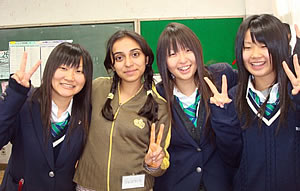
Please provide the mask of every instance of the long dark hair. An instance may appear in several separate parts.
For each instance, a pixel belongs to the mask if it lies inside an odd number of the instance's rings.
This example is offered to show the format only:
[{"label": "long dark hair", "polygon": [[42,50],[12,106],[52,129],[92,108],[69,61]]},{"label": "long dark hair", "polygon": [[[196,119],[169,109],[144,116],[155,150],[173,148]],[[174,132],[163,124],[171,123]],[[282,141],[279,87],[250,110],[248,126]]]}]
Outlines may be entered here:
[{"label": "long dark hair", "polygon": [[[148,61],[148,65],[147,63],[144,74],[144,83],[143,88],[147,91],[152,90],[153,80],[153,73],[152,66],[154,58],[153,52],[143,37],[137,33],[132,31],[123,30],[119,30],[111,36],[107,43],[106,50],[106,56],[104,61],[104,65],[108,73],[112,71],[115,63],[115,59],[111,56],[112,54],[112,50],[113,46],[116,41],[125,37],[129,37],[138,43],[140,47],[146,58],[145,63]],[[152,122],[156,122],[158,119],[158,106],[157,102],[153,99],[153,94],[147,94],[147,99],[143,107],[139,110],[138,115],[145,117]],[[102,109],[102,115],[108,120],[113,121],[114,117],[113,111],[111,105],[111,99],[108,98],[105,103]],[[114,95],[116,93],[117,85],[121,79],[114,70],[113,80],[112,87],[111,85],[110,93]]]},{"label": "long dark hair", "polygon": [[171,109],[174,101],[173,90],[175,83],[171,73],[168,69],[167,63],[167,59],[170,54],[172,47],[176,54],[178,51],[178,45],[184,48],[188,48],[194,53],[196,60],[197,70],[194,76],[195,82],[198,87],[198,90],[201,95],[201,101],[205,104],[206,117],[205,122],[207,130],[209,130],[205,132],[209,132],[210,128],[209,118],[210,116],[210,108],[208,105],[208,101],[211,96],[211,92],[204,79],[205,76],[213,80],[209,72],[204,64],[202,47],[200,41],[193,31],[185,25],[178,23],[169,23],[163,31],[160,36],[158,41],[157,50],[157,63],[160,75],[161,75],[163,86],[165,90],[166,98],[168,104],[169,114],[172,114]]},{"label": "long dark hair", "polygon": [[[245,67],[243,60],[244,40],[246,32],[250,30],[251,37],[253,42],[256,43],[258,42],[266,45],[268,49],[271,62],[274,70],[276,74],[276,80],[279,84],[280,107],[281,111],[280,120],[280,124],[282,124],[287,115],[288,108],[290,101],[288,94],[287,88],[287,84],[288,80],[282,66],[282,61],[286,60],[289,55],[288,38],[287,31],[281,27],[283,26],[281,21],[275,17],[271,15],[265,14],[260,15],[254,15],[249,17],[243,21],[238,30],[235,45],[235,52],[237,61],[238,71],[238,77],[239,75],[238,83],[236,99],[236,103],[237,109],[240,119],[245,118],[245,123],[242,128],[247,128],[250,124],[253,119],[251,117],[249,108],[246,99],[245,100],[248,84],[248,79],[250,74]],[[265,106],[268,100],[267,98],[265,102],[262,106],[259,111],[260,116],[263,116],[265,112]],[[260,117],[260,124],[262,119]]]},{"label": "long dark hair", "polygon": [[92,60],[90,55],[83,47],[78,44],[64,42],[55,47],[49,56],[46,65],[44,69],[42,81],[41,86],[36,89],[33,94],[33,100],[37,100],[40,104],[41,116],[45,134],[49,136],[51,127],[50,123],[52,103],[52,86],[51,82],[55,72],[59,66],[64,65],[69,66],[74,68],[78,68],[80,64],[81,58],[83,62],[83,72],[86,80],[85,84],[83,88],[80,92],[73,96],[72,113],[70,120],[69,131],[71,133],[73,128],[77,126],[78,123],[82,123],[86,138],[89,125],[89,114],[91,107],[91,91],[92,85],[93,65]]}]

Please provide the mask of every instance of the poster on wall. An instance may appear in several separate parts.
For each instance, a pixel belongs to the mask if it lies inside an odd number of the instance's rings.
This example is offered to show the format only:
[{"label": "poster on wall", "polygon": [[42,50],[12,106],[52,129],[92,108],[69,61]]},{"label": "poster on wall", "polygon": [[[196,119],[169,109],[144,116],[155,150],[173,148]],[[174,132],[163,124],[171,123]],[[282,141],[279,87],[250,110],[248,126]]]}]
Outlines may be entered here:
[{"label": "poster on wall", "polygon": [[37,87],[40,86],[43,71],[48,57],[53,49],[59,44],[63,42],[73,42],[73,40],[45,40],[43,41],[10,41],[9,44],[9,69],[10,73],[13,73],[18,70],[20,65],[23,53],[23,52],[27,52],[28,56],[27,57],[27,61],[26,70],[28,70],[35,65],[38,60],[41,60],[42,62],[40,66],[37,70],[31,77],[31,81],[33,86]]},{"label": "poster on wall", "polygon": [[0,51],[0,80],[7,79],[9,78],[9,52],[6,50],[2,51]]}]

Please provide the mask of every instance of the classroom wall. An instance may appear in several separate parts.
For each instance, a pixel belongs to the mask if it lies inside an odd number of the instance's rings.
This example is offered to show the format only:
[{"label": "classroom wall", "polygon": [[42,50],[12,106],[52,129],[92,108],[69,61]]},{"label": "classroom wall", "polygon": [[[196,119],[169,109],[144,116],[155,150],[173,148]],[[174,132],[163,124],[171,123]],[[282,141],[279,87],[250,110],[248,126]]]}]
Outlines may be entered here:
[{"label": "classroom wall", "polygon": [[27,25],[44,25],[64,23],[75,23],[105,21],[114,21],[130,19],[142,19],[165,18],[199,17],[221,17],[242,16],[246,15],[245,2],[249,0],[108,0],[52,0],[0,0],[0,27],[7,27]]}]

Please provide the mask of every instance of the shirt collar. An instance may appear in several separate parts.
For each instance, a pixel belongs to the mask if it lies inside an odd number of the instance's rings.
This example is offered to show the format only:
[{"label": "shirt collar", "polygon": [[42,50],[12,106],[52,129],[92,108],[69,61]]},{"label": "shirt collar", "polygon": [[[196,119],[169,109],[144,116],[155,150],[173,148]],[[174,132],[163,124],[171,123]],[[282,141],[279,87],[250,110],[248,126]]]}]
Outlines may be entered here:
[{"label": "shirt collar", "polygon": [[[266,98],[261,91],[256,90],[253,85],[252,80],[254,77],[253,78],[251,74],[248,79],[248,83],[247,92],[246,96],[248,96],[249,90],[250,89],[258,96],[261,102],[265,102]],[[277,96],[279,85],[277,82],[276,84],[275,84],[271,87],[269,101],[268,99],[268,103],[275,103],[277,100]]]},{"label": "shirt collar", "polygon": [[197,87],[194,92],[189,96],[187,96],[180,92],[176,87],[177,86],[174,86],[173,93],[180,101],[182,104],[184,108],[186,108],[195,103],[196,96],[198,89]]},{"label": "shirt collar", "polygon": [[72,106],[73,102],[73,98],[72,98],[67,109],[62,114],[58,119],[57,115],[58,111],[58,107],[52,99],[52,103],[51,118],[51,122],[61,122],[67,119],[68,115],[72,116],[71,115]]}]

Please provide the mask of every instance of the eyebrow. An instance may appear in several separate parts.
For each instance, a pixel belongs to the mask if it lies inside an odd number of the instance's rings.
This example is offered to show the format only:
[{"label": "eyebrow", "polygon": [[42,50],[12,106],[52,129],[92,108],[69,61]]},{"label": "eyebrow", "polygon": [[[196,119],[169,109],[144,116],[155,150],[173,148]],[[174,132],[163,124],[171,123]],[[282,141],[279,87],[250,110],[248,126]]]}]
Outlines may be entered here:
[{"label": "eyebrow", "polygon": [[[137,50],[142,51],[141,48],[134,48],[129,51],[131,52],[136,51]],[[112,54],[113,56],[117,54],[122,54],[124,52],[112,52]]]}]

